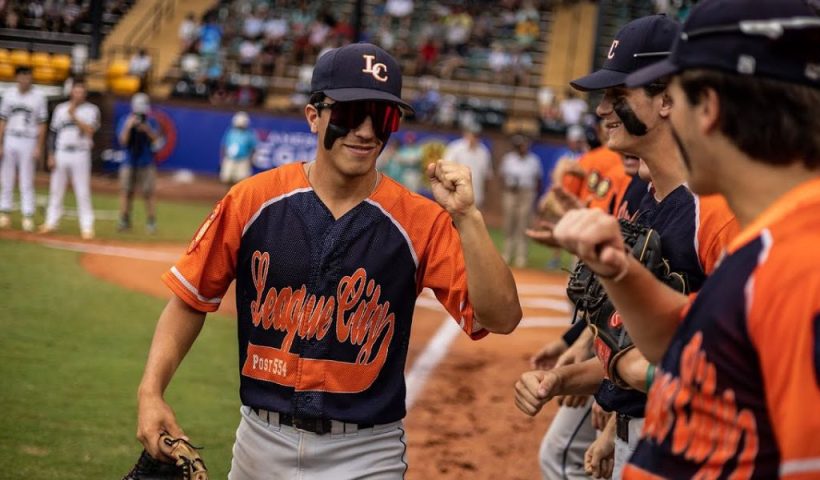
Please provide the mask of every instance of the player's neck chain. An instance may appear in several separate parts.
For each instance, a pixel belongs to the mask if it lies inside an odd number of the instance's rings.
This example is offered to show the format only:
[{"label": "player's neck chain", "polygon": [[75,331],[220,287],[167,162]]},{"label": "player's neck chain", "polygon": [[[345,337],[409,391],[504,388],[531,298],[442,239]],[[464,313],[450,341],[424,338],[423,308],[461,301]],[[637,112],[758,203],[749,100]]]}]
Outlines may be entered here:
[{"label": "player's neck chain", "polygon": [[[372,186],[366,197],[369,197],[375,190],[379,183],[381,177],[381,173],[377,169],[373,185]],[[313,186],[310,175],[311,175],[312,167],[316,161],[312,161],[307,164],[307,172],[306,174],[309,185]]]}]

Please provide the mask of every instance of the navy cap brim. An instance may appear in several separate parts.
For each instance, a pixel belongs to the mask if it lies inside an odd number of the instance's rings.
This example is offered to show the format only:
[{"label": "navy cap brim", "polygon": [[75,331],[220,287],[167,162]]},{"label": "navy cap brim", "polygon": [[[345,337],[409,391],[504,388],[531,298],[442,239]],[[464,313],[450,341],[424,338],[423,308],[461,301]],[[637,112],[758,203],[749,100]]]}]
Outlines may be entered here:
[{"label": "navy cap brim", "polygon": [[339,89],[331,89],[322,91],[325,95],[337,101],[341,102],[365,100],[380,100],[392,102],[398,104],[405,113],[415,114],[414,110],[410,105],[394,95],[384,91],[359,88],[341,88]]},{"label": "navy cap brim", "polygon": [[600,69],[590,74],[571,81],[570,84],[574,89],[585,92],[590,91],[601,90],[621,85],[623,85],[627,74],[623,72],[605,69]]},{"label": "navy cap brim", "polygon": [[679,71],[679,67],[668,58],[636,71],[626,77],[625,84],[628,88],[634,88],[644,86],[650,84],[658,79],[675,73]]}]

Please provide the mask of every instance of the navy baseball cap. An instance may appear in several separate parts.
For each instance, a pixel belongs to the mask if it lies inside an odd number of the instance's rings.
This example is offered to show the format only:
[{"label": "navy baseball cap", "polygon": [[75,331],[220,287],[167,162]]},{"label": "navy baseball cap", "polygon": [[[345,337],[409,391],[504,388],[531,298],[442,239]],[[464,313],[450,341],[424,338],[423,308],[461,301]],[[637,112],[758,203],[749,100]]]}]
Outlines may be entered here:
[{"label": "navy baseball cap", "polygon": [[394,102],[407,112],[414,113],[413,108],[401,99],[402,79],[399,63],[381,47],[367,43],[354,43],[328,51],[318,59],[314,68],[311,83],[311,93],[321,92],[335,100],[341,102],[364,100],[378,100]]},{"label": "navy baseball cap", "polygon": [[693,68],[714,69],[736,74],[769,78],[816,87],[820,87],[820,21],[817,9],[809,4],[814,0],[705,0],[693,9],[668,58],[634,73],[628,77],[626,84],[631,87],[648,84],[658,78]]},{"label": "navy baseball cap", "polygon": [[594,91],[623,85],[628,75],[667,56],[680,30],[679,22],[662,14],[639,18],[630,22],[620,29],[612,43],[608,52],[606,60],[600,69],[590,74],[570,82],[571,87],[581,91]]}]

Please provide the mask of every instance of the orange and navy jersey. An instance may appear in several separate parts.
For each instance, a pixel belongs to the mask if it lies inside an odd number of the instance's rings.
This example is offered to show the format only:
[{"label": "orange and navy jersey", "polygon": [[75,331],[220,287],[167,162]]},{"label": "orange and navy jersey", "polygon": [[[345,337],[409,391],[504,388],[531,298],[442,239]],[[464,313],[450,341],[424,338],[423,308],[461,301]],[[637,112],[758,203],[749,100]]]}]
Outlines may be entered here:
[{"label": "orange and navy jersey", "polygon": [[581,200],[586,202],[590,208],[597,208],[607,211],[613,198],[620,191],[625,190],[632,178],[626,174],[621,155],[605,147],[599,147],[584,154],[578,161],[579,165],[585,173],[583,185],[577,195]]},{"label": "orange and navy jersey", "polygon": [[404,370],[415,300],[423,288],[429,287],[464,331],[477,339],[487,334],[474,320],[473,308],[468,298],[465,265],[459,237],[450,217],[440,206],[383,176],[373,194],[336,220],[311,187],[300,163],[267,171],[239,183],[221,200],[195,236],[187,252],[162,278],[175,294],[192,307],[205,312],[215,311],[231,281],[236,279],[240,372],[240,396],[243,404],[273,411],[359,423],[389,423],[405,416]]},{"label": "orange and navy jersey", "polygon": [[820,478],[820,414],[820,249],[820,178],[799,185],[772,205],[738,235],[729,248],[729,253],[691,304],[660,365],[650,392],[642,438],[623,478],[668,478],[799,479]]},{"label": "orange and navy jersey", "polygon": [[655,229],[661,237],[663,255],[669,262],[672,270],[685,276],[690,291],[694,292],[698,291],[709,273],[714,270],[724,251],[739,230],[739,225],[723,197],[719,195],[699,196],[691,192],[686,185],[680,185],[659,203],[654,197],[651,190],[642,200],[638,209],[636,221]]},{"label": "orange and navy jersey", "polygon": [[[689,291],[699,291],[709,273],[713,271],[722,253],[738,230],[738,224],[722,196],[696,196],[685,185],[681,185],[658,202],[650,189],[642,199],[635,215],[635,221],[657,231],[660,237],[663,257],[668,260],[671,270],[685,277]],[[646,395],[640,391],[619,389],[606,379],[595,396],[598,403],[608,411],[614,411],[634,417],[642,417],[645,409]]]},{"label": "orange and navy jersey", "polygon": [[610,201],[610,205],[607,211],[620,219],[631,219],[635,216],[639,206],[644,196],[648,193],[649,187],[650,186],[636,174],[629,177],[628,181],[623,188],[619,189],[612,197]]}]

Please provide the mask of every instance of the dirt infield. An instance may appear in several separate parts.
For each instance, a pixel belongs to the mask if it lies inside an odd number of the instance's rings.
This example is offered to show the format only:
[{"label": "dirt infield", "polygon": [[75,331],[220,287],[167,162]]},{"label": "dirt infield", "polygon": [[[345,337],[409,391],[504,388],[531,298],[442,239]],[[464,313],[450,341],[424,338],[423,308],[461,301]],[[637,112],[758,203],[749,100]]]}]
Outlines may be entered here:
[{"label": "dirt infield", "polygon": [[[492,335],[478,342],[458,333],[441,362],[433,367],[408,414],[406,422],[408,434],[409,479],[535,479],[540,477],[537,462],[537,453],[540,440],[554,413],[553,404],[534,420],[526,417],[514,407],[512,386],[520,373],[528,368],[528,355],[560,333],[561,328],[553,326],[531,326],[535,324],[559,325],[568,314],[562,304],[561,290],[566,280],[563,275],[549,275],[535,270],[516,270],[515,274],[526,315],[521,327],[509,336]],[[171,294],[158,278],[184,249],[179,245],[120,245],[98,242],[99,250],[89,249],[81,257],[82,266],[99,278],[150,295],[166,298]],[[452,322],[431,296],[423,294],[415,313],[407,367],[414,375],[424,356],[431,354],[428,344],[446,322]],[[229,315],[235,315],[233,286],[219,311]],[[145,252],[147,258],[140,258],[139,252]]]}]

